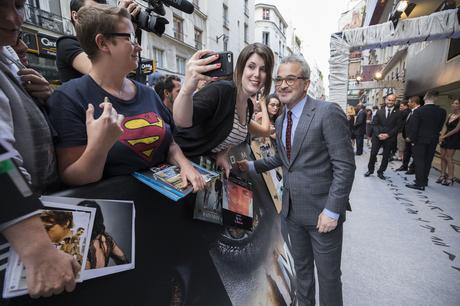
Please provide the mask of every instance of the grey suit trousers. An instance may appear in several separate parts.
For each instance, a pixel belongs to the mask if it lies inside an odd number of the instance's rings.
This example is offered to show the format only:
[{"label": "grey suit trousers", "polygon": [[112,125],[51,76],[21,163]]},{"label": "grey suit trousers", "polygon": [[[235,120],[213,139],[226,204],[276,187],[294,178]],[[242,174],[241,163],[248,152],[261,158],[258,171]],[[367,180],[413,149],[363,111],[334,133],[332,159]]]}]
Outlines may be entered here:
[{"label": "grey suit trousers", "polygon": [[335,230],[328,233],[319,233],[314,225],[307,225],[296,218],[296,214],[290,213],[286,219],[286,223],[291,243],[291,251],[293,256],[296,273],[297,283],[297,294],[298,306],[310,306],[315,305],[315,283],[314,266],[316,265],[320,289],[319,296],[321,306],[343,306],[342,294],[341,271],[341,258],[343,231],[343,226],[341,222]]}]

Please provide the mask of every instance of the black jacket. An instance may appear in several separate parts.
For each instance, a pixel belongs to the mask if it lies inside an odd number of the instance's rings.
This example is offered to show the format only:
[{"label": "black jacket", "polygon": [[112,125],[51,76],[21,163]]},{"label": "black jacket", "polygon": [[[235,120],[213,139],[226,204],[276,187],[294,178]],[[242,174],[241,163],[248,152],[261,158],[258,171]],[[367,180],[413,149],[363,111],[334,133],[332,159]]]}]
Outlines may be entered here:
[{"label": "black jacket", "polygon": [[433,104],[429,104],[420,107],[416,109],[410,119],[410,123],[408,128],[406,132],[408,136],[413,143],[428,144],[438,141],[440,133],[446,118],[446,111],[438,106]]},{"label": "black jacket", "polygon": [[357,135],[364,135],[366,132],[366,119],[367,115],[365,110],[363,109],[358,112],[356,119],[354,123],[354,134]]},{"label": "black jacket", "polygon": [[[232,81],[216,81],[204,87],[193,96],[193,125],[189,128],[182,128],[176,127],[174,138],[187,157],[194,157],[202,155],[210,154],[213,149],[223,142],[230,133],[232,129],[233,125],[237,91],[236,87]],[[252,102],[248,99],[249,120],[252,118],[253,108]]]},{"label": "black jacket", "polygon": [[379,134],[384,133],[390,134],[388,140],[396,140],[396,137],[401,124],[401,112],[393,107],[393,109],[389,117],[390,118],[386,118],[386,108],[378,110],[373,119],[372,125],[373,131],[373,137],[378,137]]}]

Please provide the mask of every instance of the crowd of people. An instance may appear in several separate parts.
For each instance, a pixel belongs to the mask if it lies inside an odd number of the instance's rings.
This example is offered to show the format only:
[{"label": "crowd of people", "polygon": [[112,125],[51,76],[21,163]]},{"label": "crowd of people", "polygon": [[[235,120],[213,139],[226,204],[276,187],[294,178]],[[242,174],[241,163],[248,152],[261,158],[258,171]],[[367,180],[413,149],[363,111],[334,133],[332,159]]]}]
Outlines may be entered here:
[{"label": "crowd of people", "polygon": [[[449,186],[454,180],[452,156],[460,144],[460,103],[458,99],[452,104],[453,112],[445,119],[445,112],[433,104],[438,96],[430,91],[425,97],[425,105],[420,107],[420,100],[413,96],[397,110],[395,94],[387,96],[385,107],[379,110],[367,110],[359,104],[354,111],[354,118],[348,120],[338,105],[317,100],[307,95],[310,79],[310,68],[303,57],[292,55],[284,58],[274,74],[274,54],[268,46],[258,43],[249,44],[239,53],[233,76],[225,78],[211,77],[207,73],[221,66],[213,63],[220,55],[210,50],[199,50],[187,62],[184,82],[176,76],[161,76],[150,86],[127,78],[128,73],[137,67],[140,48],[131,18],[139,13],[140,7],[132,0],[121,0],[118,7],[106,5],[104,0],[74,0],[70,2],[71,16],[77,35],[61,37],[57,43],[57,66],[63,84],[53,91],[44,77],[36,71],[27,67],[27,57],[21,48],[20,32],[24,17],[24,0],[6,0],[0,2],[0,119],[1,139],[6,141],[14,155],[14,160],[36,194],[98,182],[106,178],[128,174],[166,162],[179,166],[183,181],[190,183],[196,192],[205,188],[204,180],[191,164],[202,156],[212,157],[228,178],[231,170],[227,155],[231,148],[245,141],[248,136],[269,138],[276,148],[275,156],[254,162],[243,160],[238,163],[240,170],[263,172],[280,166],[283,171],[282,217],[286,222],[291,241],[297,279],[299,305],[315,304],[315,278],[313,264],[317,267],[321,303],[342,305],[341,254],[343,232],[346,210],[350,209],[349,196],[354,177],[355,165],[350,134],[356,139],[356,155],[362,155],[365,135],[373,142],[367,175],[373,174],[379,149],[383,147],[383,158],[377,173],[382,180],[392,152],[397,148],[403,163],[400,169],[416,171],[416,182],[410,188],[424,189],[436,145],[441,140],[442,173],[438,182]],[[46,296],[74,290],[76,273],[80,267],[75,258],[56,249],[45,230],[39,216],[34,213],[35,206],[24,219],[23,210],[12,219],[0,219],[2,233],[16,250],[26,266],[29,292],[32,297]],[[95,252],[89,265],[106,264],[95,261]],[[15,211],[15,203],[7,203],[7,209]],[[98,236],[111,237],[102,229]],[[276,93],[270,94],[273,82]],[[116,254],[122,261],[124,254]],[[415,161],[409,166],[411,156]]]},{"label": "crowd of people", "polygon": [[406,184],[406,187],[423,191],[428,185],[428,178],[437,146],[439,145],[441,165],[441,173],[436,183],[448,186],[453,185],[456,180],[453,156],[460,147],[460,124],[459,120],[460,112],[460,102],[459,98],[454,98],[451,106],[452,112],[447,115],[445,110],[435,104],[439,97],[438,91],[428,91],[422,99],[418,96],[412,96],[405,100],[397,102],[396,94],[389,94],[385,99],[385,104],[379,109],[375,106],[371,109],[367,109],[361,104],[348,108],[347,115],[352,136],[356,144],[356,155],[362,155],[364,138],[366,136],[370,150],[368,170],[363,176],[368,177],[374,173],[378,155],[380,151],[382,156],[380,165],[377,171],[377,175],[380,179],[385,180],[384,172],[387,168],[389,161],[401,161],[401,165],[395,171],[404,171],[408,175],[415,175],[414,183]]}]

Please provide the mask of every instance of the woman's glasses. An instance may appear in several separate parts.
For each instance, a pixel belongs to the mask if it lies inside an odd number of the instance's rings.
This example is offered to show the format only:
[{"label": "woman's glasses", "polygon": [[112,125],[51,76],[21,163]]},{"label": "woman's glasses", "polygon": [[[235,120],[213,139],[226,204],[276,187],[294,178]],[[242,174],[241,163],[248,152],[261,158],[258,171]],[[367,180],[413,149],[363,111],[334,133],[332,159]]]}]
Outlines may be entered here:
[{"label": "woman's glasses", "polygon": [[121,37],[125,37],[129,38],[129,42],[133,45],[137,45],[138,43],[138,41],[136,35],[133,33],[126,33],[112,32],[110,33],[105,33],[102,35],[109,36]]}]

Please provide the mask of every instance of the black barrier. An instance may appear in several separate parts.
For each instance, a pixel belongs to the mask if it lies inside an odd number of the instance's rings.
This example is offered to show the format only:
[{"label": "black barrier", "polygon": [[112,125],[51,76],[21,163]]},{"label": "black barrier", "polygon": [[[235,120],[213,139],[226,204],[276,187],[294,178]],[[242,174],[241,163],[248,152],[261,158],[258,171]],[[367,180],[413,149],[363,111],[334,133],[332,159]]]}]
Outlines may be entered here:
[{"label": "black barrier", "polygon": [[[115,177],[98,183],[58,193],[53,195],[86,198],[101,199],[134,200],[136,210],[135,269],[90,280],[78,284],[74,292],[36,300],[25,297],[12,299],[8,305],[76,305],[80,306],[87,305],[109,306],[120,305],[204,305],[253,305],[258,301],[265,305],[281,305],[294,298],[292,263],[289,255],[285,254],[285,245],[280,233],[279,218],[261,175],[256,174],[248,176],[254,187],[254,230],[250,232],[237,232],[222,226],[193,219],[194,194],[179,202],[173,202],[130,176]],[[287,275],[288,279],[281,279],[282,275]],[[281,292],[287,293],[290,297],[283,296]],[[280,288],[289,284],[288,288]]]}]

